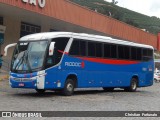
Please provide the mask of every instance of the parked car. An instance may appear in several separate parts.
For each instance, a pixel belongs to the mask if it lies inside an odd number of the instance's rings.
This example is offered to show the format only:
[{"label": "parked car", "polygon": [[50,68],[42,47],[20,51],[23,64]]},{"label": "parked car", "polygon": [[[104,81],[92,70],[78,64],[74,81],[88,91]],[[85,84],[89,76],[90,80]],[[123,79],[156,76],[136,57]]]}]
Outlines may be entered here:
[{"label": "parked car", "polygon": [[160,82],[160,73],[154,73],[154,81],[156,82]]}]

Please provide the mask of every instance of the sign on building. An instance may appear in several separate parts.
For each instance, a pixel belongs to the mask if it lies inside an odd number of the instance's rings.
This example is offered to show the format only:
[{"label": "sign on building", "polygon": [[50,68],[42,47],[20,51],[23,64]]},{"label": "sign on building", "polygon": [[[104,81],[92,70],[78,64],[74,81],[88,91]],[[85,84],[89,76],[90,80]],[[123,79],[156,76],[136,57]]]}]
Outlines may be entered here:
[{"label": "sign on building", "polygon": [[46,1],[44,0],[22,0],[22,2],[31,4],[32,5],[37,6],[37,5],[42,8],[44,8],[46,3]]}]

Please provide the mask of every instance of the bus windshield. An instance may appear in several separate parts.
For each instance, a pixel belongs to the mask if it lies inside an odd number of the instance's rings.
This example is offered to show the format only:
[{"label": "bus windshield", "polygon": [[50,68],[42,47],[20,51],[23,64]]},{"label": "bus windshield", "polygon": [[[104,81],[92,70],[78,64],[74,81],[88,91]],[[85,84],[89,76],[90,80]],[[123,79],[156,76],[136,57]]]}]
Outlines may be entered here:
[{"label": "bus windshield", "polygon": [[36,71],[42,69],[44,61],[46,50],[48,45],[48,41],[36,41],[32,42],[21,42],[17,45],[12,59],[11,70],[15,72],[21,71],[23,74],[23,72],[26,73]]}]

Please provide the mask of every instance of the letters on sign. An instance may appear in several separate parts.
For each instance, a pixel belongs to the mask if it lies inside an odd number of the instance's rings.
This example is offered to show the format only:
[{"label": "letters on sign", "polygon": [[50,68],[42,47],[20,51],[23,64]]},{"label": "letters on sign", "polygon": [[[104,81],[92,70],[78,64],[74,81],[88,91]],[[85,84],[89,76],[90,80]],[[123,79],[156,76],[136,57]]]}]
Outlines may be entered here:
[{"label": "letters on sign", "polygon": [[38,5],[40,6],[38,7],[44,8],[46,3],[46,1],[44,0],[22,0],[22,2],[27,3],[28,3],[35,6]]}]

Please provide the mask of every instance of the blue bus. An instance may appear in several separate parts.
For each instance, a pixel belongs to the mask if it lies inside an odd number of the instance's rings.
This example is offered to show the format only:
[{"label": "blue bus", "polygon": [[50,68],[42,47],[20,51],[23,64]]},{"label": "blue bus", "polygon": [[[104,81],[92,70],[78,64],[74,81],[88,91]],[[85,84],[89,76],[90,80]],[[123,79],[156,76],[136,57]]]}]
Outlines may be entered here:
[{"label": "blue bus", "polygon": [[111,91],[115,88],[121,88],[127,91],[135,92],[138,87],[145,87],[153,85],[154,63],[153,55],[154,49],[152,46],[141,44],[136,43],[102,36],[85,34],[83,33],[59,32],[49,32],[47,33],[39,33],[25,36],[20,39],[16,45],[11,62],[10,77],[10,84],[12,88],[24,88],[35,89],[39,93],[44,93],[46,90],[61,91],[64,95],[69,96],[73,94],[75,88],[101,87],[106,91]]}]

